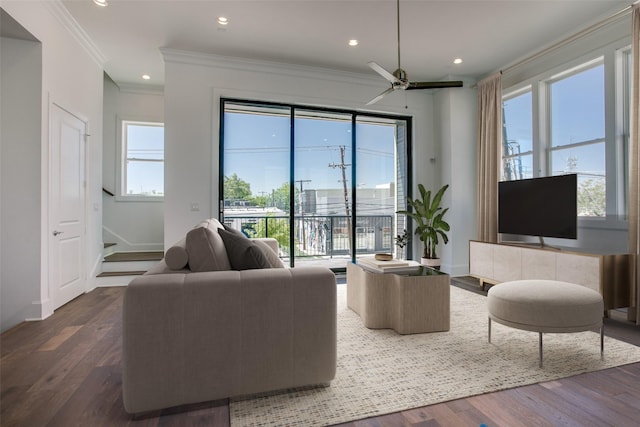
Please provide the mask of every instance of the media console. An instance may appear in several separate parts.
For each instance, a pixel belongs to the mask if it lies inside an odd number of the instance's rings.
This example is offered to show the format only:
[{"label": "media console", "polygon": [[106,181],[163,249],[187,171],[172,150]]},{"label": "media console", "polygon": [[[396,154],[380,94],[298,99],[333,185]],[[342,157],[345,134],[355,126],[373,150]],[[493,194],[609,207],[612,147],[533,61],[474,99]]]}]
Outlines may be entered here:
[{"label": "media console", "polygon": [[632,276],[634,272],[634,256],[630,254],[597,254],[545,248],[532,248],[510,244],[469,241],[470,275],[479,279],[482,287],[486,283],[495,284],[508,281],[527,279],[546,279],[576,283],[599,292],[603,297],[605,310],[631,306],[632,286]]}]

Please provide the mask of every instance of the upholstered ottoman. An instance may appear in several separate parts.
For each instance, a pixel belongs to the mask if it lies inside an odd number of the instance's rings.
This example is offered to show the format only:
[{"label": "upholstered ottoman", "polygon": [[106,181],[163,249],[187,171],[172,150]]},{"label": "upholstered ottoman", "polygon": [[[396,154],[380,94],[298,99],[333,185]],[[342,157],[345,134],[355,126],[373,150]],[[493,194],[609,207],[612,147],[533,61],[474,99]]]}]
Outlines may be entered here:
[{"label": "upholstered ottoman", "polygon": [[604,306],[602,296],[597,292],[580,285],[565,282],[550,280],[518,280],[494,285],[488,292],[488,339],[491,343],[491,320],[518,329],[539,332],[539,342],[540,367],[543,367],[543,356],[542,333],[565,333],[585,331],[600,327],[600,337],[601,355],[603,351],[603,324]]}]

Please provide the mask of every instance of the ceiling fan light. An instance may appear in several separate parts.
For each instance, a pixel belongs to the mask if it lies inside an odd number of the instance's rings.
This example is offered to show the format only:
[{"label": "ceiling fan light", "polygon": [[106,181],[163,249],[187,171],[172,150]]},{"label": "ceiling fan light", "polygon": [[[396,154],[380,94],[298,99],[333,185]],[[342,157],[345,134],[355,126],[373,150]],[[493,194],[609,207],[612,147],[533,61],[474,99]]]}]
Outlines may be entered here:
[{"label": "ceiling fan light", "polygon": [[459,64],[463,63],[463,60],[461,58],[458,58],[454,59],[453,63],[455,64]]},{"label": "ceiling fan light", "polygon": [[348,45],[351,46],[357,46],[359,43],[360,42],[356,39],[351,39],[350,41],[349,39]]},{"label": "ceiling fan light", "polygon": [[105,7],[108,6],[108,0],[93,0],[94,4],[101,7]]},{"label": "ceiling fan light", "polygon": [[227,18],[222,16],[221,16],[217,18],[217,23],[221,25],[228,25],[229,22]]}]

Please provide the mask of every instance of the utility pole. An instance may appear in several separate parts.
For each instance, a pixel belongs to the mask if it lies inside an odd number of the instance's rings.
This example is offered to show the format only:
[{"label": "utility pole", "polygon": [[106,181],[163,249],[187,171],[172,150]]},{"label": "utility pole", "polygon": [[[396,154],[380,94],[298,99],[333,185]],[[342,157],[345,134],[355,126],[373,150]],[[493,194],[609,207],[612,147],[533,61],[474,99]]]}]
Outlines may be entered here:
[{"label": "utility pole", "polygon": [[340,168],[342,175],[343,191],[347,224],[348,231],[349,253],[351,253],[352,244],[352,240],[351,233],[352,232],[351,223],[348,194],[346,174],[346,168],[352,164],[345,164],[345,146],[340,146],[340,152],[341,162],[338,164],[332,162],[329,165],[330,168]]},{"label": "utility pole", "polygon": [[311,182],[311,180],[296,180],[295,182],[300,184],[300,211],[301,223],[300,232],[302,236],[302,241],[303,249],[307,250],[306,249],[306,239],[304,223],[304,217],[303,200],[304,202],[303,184],[306,183]]}]

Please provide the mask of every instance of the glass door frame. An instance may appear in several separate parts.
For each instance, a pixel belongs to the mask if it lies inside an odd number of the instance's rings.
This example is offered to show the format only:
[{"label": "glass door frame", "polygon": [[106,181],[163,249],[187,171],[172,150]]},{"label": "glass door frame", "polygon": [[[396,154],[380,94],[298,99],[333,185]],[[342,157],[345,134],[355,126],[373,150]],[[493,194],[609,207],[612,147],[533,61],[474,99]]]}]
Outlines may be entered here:
[{"label": "glass door frame", "polygon": [[[412,172],[412,141],[413,117],[400,115],[334,108],[266,101],[221,97],[219,107],[219,163],[218,168],[219,220],[224,221],[224,167],[225,131],[224,127],[225,103],[233,104],[262,106],[276,108],[289,109],[290,128],[289,151],[290,172],[289,181],[289,226],[290,266],[295,267],[295,224],[296,216],[294,211],[296,206],[295,183],[295,124],[296,110],[315,111],[319,113],[344,114],[351,116],[351,175],[351,196],[350,227],[351,239],[350,246],[351,262],[355,262],[357,255],[357,241],[356,236],[357,220],[357,188],[356,179],[357,163],[356,154],[357,134],[356,125],[360,117],[375,118],[390,121],[403,121],[405,133],[404,154],[406,161],[404,176],[404,185],[402,190],[405,194],[405,200],[412,197]],[[405,254],[409,260],[412,256],[412,250],[411,245],[407,245]],[[405,224],[407,231],[412,229],[411,218],[407,217]],[[344,271],[346,267],[334,269],[337,273]],[[397,131],[396,132],[396,147],[398,146]],[[396,189],[395,196],[397,201],[398,190]],[[398,162],[397,156],[393,161]],[[398,208],[405,209],[406,205]],[[398,183],[396,175],[396,188]],[[399,230],[394,230],[394,235]]]}]

